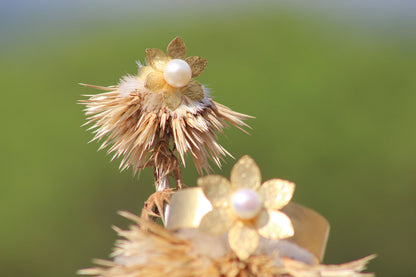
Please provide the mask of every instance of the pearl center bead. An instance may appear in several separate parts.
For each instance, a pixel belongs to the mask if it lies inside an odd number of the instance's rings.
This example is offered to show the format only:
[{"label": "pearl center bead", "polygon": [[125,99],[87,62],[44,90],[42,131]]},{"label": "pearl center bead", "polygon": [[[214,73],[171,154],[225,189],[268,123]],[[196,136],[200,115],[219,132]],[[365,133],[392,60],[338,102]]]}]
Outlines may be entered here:
[{"label": "pearl center bead", "polygon": [[173,59],[166,64],[163,72],[164,78],[167,83],[173,87],[179,88],[184,86],[188,84],[192,77],[192,71],[188,63],[185,61],[181,59]]},{"label": "pearl center bead", "polygon": [[240,189],[233,194],[231,198],[231,208],[235,215],[241,219],[248,220],[254,218],[259,212],[261,207],[261,203],[260,198],[257,192],[251,189]]}]

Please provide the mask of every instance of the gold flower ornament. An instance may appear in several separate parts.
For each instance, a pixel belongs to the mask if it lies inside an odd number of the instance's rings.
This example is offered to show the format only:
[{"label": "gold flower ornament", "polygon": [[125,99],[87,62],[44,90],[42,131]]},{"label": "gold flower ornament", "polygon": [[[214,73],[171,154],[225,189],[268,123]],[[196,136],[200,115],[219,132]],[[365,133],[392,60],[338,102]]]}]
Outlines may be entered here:
[{"label": "gold flower ornament", "polygon": [[213,209],[203,217],[199,226],[200,230],[215,236],[222,235],[228,231],[228,240],[231,248],[239,258],[243,260],[248,258],[255,251],[259,244],[259,235],[268,239],[283,239],[294,235],[294,230],[291,221],[288,216],[279,210],[285,206],[290,202],[295,188],[295,184],[285,180],[277,179],[272,179],[261,184],[261,173],[259,168],[253,159],[248,156],[244,156],[233,166],[230,177],[230,181],[219,175],[210,175],[202,177],[198,179],[198,184],[203,190],[205,195],[212,205]]},{"label": "gold flower ornament", "polygon": [[200,100],[204,98],[204,92],[201,84],[192,78],[199,76],[205,69],[207,61],[200,57],[194,56],[186,58],[186,48],[184,43],[180,37],[176,37],[168,45],[166,54],[161,50],[154,48],[146,49],[146,58],[147,66],[140,67],[139,74],[139,78],[145,80],[145,87],[154,92],[162,92],[164,102],[169,109],[173,111],[182,103],[182,94],[192,100]]}]

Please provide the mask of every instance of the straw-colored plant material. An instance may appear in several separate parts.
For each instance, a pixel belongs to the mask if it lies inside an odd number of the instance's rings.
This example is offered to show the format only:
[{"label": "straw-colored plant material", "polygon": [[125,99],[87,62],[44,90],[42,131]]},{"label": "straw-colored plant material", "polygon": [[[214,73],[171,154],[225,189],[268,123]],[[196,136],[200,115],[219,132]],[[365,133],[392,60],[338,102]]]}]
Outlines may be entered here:
[{"label": "straw-colored plant material", "polygon": [[[193,57],[183,60],[185,54],[184,43],[177,37],[168,48],[167,55],[160,50],[148,49],[146,53],[147,66],[139,65],[139,73],[135,76],[130,75],[123,78],[117,86],[104,87],[85,85],[91,87],[107,91],[97,95],[87,95],[91,98],[80,102],[86,106],[87,124],[91,124],[95,134],[93,140],[104,140],[100,149],[109,147],[108,152],[114,154],[113,159],[122,157],[120,168],[122,170],[133,167],[134,174],[149,163],[149,157],[157,144],[161,141],[165,141],[168,145],[172,143],[172,151],[177,151],[184,165],[185,163],[185,154],[190,153],[199,173],[210,170],[208,159],[212,160],[220,167],[223,156],[230,155],[217,141],[217,134],[222,133],[224,128],[230,124],[240,129],[248,126],[243,122],[248,116],[234,111],[211,100],[208,89],[201,85],[192,78],[201,74],[207,63],[203,58]],[[168,82],[172,72],[168,74],[162,73],[167,63],[180,60],[192,71],[189,84],[182,87],[174,87]],[[183,74],[178,71],[179,77]]]},{"label": "straw-colored plant material", "polygon": [[151,195],[150,196],[145,203],[141,213],[141,217],[146,220],[150,220],[152,218],[159,218],[159,216],[164,224],[165,222],[165,214],[163,211],[166,204],[167,206],[170,202],[170,198],[174,191],[172,188],[168,188],[161,191],[157,191]]},{"label": "straw-colored plant material", "polygon": [[100,267],[79,270],[79,274],[86,275],[93,275],[99,277],[133,277],[150,276],[154,277],[163,276],[177,277],[194,276],[201,276],[206,277],[219,275],[211,275],[211,263],[209,259],[205,259],[192,254],[192,245],[190,241],[177,237],[159,225],[150,221],[147,221],[129,213],[121,212],[122,215],[136,222],[138,225],[133,225],[127,230],[115,229],[120,236],[126,238],[116,242],[116,247],[112,255],[114,257],[114,261],[94,260]]},{"label": "straw-colored plant material", "polygon": [[375,258],[375,255],[371,255],[361,259],[347,263],[342,264],[338,265],[309,265],[290,259],[282,259],[283,263],[283,267],[286,275],[282,276],[307,277],[323,277],[321,276],[330,277],[369,277],[375,275],[371,273],[362,273],[362,271],[366,269],[368,262]]},{"label": "straw-colored plant material", "polygon": [[244,260],[240,260],[235,254],[226,250],[227,246],[223,245],[224,239],[220,237],[204,237],[203,233],[198,234],[197,229],[191,232],[171,232],[161,226],[126,212],[120,214],[134,221],[138,225],[132,225],[128,230],[114,229],[125,239],[117,241],[115,250],[112,255],[114,257],[113,261],[99,260],[94,261],[100,266],[98,267],[79,270],[79,274],[101,277],[138,277],[145,276],[160,277],[164,276],[177,277],[196,276],[209,277],[247,277],[251,276],[276,277],[319,277],[323,276],[344,277],[372,276],[372,274],[359,273],[365,269],[366,265],[374,256],[370,256],[350,263],[338,265],[310,265],[284,257],[279,259],[276,252],[273,256],[263,255],[253,255]]},{"label": "straw-colored plant material", "polygon": [[158,191],[165,189],[169,187],[169,181],[168,177],[172,175],[176,183],[176,188],[181,189],[184,185],[182,179],[181,169],[179,160],[177,158],[171,150],[168,141],[160,140],[153,149],[149,159],[145,166],[152,166],[154,169],[154,176],[156,187]]},{"label": "straw-colored plant material", "polygon": [[214,266],[217,270],[218,274],[214,276],[229,277],[249,277],[256,276],[267,277],[280,276],[281,270],[280,268],[276,267],[272,258],[264,255],[256,256],[252,256],[245,260],[240,260],[236,255],[230,254],[217,261],[214,261]]}]

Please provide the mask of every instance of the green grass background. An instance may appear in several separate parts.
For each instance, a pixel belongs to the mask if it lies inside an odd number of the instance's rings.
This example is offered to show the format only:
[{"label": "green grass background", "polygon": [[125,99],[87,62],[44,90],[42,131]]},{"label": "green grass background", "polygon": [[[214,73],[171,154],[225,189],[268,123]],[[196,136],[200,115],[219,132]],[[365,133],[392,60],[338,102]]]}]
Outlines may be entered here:
[{"label": "green grass background", "polygon": [[[305,13],[271,11],[265,12],[239,12],[230,17],[226,15],[176,17],[170,16],[125,19],[116,25],[94,20],[58,28],[41,26],[4,43],[0,55],[1,106],[0,167],[0,275],[10,277],[74,276],[77,269],[90,266],[92,257],[107,258],[116,237],[110,225],[126,227],[129,223],[117,215],[117,209],[139,213],[144,201],[153,190],[151,170],[144,170],[139,180],[129,171],[119,174],[117,162],[110,163],[105,151],[97,152],[97,143],[86,144],[93,136],[80,127],[85,119],[77,100],[82,99],[81,95],[99,92],[77,85],[81,82],[102,85],[114,85],[124,74],[136,72],[135,60],[144,61],[144,49],[149,47],[164,48],[171,39],[180,34],[187,45],[189,55],[198,55],[208,59],[208,67],[198,80],[212,88],[215,100],[236,110],[257,117],[247,122],[252,126],[250,137],[231,127],[219,140],[236,158],[248,153],[259,163],[265,180],[276,177],[292,180],[297,184],[294,200],[318,211],[328,218],[332,227],[325,259],[325,263],[342,263],[374,253],[379,255],[368,267],[379,276],[415,276],[414,253],[416,246],[416,154],[416,43],[415,36],[399,34],[392,31],[367,29],[363,26],[346,26],[332,17],[325,18]],[[197,175],[192,165],[183,170],[185,183],[195,186]],[[214,171],[228,176],[234,160],[227,158],[223,169]]]}]

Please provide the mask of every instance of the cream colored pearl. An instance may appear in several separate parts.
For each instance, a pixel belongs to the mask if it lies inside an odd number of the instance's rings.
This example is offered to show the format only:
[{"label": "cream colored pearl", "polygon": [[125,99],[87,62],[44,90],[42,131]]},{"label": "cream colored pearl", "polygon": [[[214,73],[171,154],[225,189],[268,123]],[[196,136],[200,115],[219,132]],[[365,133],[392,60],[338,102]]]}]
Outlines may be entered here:
[{"label": "cream colored pearl", "polygon": [[242,219],[248,220],[253,218],[258,215],[261,207],[261,203],[260,198],[257,192],[251,189],[240,189],[233,194],[231,198],[231,208],[236,216]]},{"label": "cream colored pearl", "polygon": [[186,61],[179,59],[173,59],[166,64],[163,73],[165,81],[170,85],[177,88],[182,87],[188,84],[192,77],[192,71],[189,65]]}]

